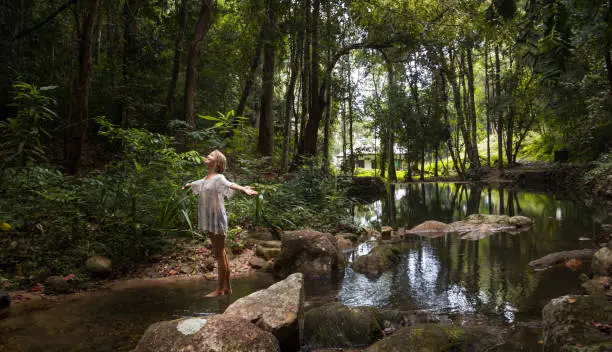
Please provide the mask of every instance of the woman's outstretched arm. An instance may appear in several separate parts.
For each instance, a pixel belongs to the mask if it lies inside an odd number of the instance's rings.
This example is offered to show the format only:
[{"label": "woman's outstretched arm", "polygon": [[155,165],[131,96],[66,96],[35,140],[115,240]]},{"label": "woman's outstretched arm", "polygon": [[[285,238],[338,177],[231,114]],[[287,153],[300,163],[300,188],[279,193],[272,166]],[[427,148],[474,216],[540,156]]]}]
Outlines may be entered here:
[{"label": "woman's outstretched arm", "polygon": [[249,186],[241,186],[235,183],[231,183],[233,184],[230,187],[231,189],[241,191],[247,194],[248,195],[256,195],[259,193],[253,189]]}]

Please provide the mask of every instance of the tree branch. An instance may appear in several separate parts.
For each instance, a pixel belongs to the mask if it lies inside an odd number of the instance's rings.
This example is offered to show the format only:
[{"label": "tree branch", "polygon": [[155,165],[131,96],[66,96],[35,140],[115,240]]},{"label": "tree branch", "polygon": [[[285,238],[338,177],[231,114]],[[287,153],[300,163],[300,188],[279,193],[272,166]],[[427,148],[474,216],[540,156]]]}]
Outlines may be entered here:
[{"label": "tree branch", "polygon": [[32,27],[26,29],[22,31],[13,37],[10,41],[14,41],[42,27],[46,24],[51,21],[56,17],[63,11],[72,5],[76,4],[80,0],[69,0],[65,3],[41,22]]}]

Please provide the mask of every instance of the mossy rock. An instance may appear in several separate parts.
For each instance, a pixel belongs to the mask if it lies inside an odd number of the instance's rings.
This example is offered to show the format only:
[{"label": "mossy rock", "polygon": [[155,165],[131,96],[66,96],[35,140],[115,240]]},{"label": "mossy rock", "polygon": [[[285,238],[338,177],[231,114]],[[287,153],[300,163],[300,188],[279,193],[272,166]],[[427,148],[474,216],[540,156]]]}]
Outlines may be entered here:
[{"label": "mossy rock", "polygon": [[375,246],[369,254],[358,257],[353,264],[353,269],[357,272],[366,274],[366,275],[375,277],[380,275],[385,271],[391,268],[400,261],[401,249],[397,246],[386,244]]},{"label": "mossy rock", "polygon": [[350,348],[364,346],[371,344],[382,336],[382,329],[378,322],[376,309],[369,307],[348,307],[338,302],[333,302],[320,307],[314,308],[306,312],[304,326],[304,337],[305,345],[309,348]]},{"label": "mossy rock", "polygon": [[92,256],[86,261],[85,266],[87,271],[91,276],[102,277],[110,275],[112,271],[112,263],[110,259],[106,257],[102,256]]},{"label": "mossy rock", "polygon": [[543,350],[549,352],[569,352],[612,351],[612,339],[609,334],[598,330],[592,322],[608,324],[612,315],[612,305],[605,296],[589,296],[569,295],[552,299],[542,310],[544,327],[543,332]]},{"label": "mossy rock", "polygon": [[401,328],[391,335],[377,342],[365,350],[367,352],[437,352],[458,351],[473,352],[488,351],[492,348],[502,343],[500,335],[489,327],[459,327],[450,325],[434,324],[422,324]]}]

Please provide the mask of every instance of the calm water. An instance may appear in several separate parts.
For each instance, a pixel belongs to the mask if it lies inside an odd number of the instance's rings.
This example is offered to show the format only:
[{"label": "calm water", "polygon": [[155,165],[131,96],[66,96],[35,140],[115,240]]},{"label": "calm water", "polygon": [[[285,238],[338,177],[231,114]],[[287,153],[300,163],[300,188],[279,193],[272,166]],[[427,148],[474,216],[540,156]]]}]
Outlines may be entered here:
[{"label": "calm water", "polygon": [[[524,215],[534,219],[534,227],[529,231],[518,234],[497,234],[479,241],[460,240],[456,234],[430,239],[413,236],[409,238],[400,265],[376,279],[370,279],[347,268],[341,278],[334,283],[307,282],[306,293],[310,306],[337,299],[350,306],[367,305],[383,308],[425,311],[442,318],[462,322],[493,324],[505,327],[513,343],[500,347],[499,351],[538,350],[540,309],[552,298],[572,292],[580,292],[579,272],[562,267],[535,272],[527,266],[527,262],[554,251],[592,247],[596,241],[580,241],[580,237],[598,239],[600,224],[610,222],[610,216],[600,209],[586,206],[579,201],[559,197],[552,194],[478,187],[464,184],[428,183],[392,186],[388,195],[379,201],[354,208],[355,218],[364,225],[389,225],[409,228],[426,220],[453,221],[462,219],[473,213]],[[122,351],[131,349],[151,322],[186,316],[213,314],[223,311],[230,302],[222,299],[203,299],[203,294],[213,289],[214,283],[202,279],[168,284],[155,283],[95,293],[56,302],[23,305],[8,318],[0,321],[0,351]],[[261,276],[233,281],[234,293],[232,300],[270,285],[274,281],[268,276]],[[364,243],[352,256],[368,253],[369,245]]]}]

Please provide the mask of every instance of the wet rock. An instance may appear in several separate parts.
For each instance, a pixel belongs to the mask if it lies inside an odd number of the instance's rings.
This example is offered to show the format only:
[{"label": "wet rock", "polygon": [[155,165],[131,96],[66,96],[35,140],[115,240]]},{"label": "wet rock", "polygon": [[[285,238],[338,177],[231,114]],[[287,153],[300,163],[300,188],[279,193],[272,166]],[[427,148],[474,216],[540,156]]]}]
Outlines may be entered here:
[{"label": "wet rock", "polygon": [[272,285],[266,289],[258,291],[236,301],[226,309],[223,315],[240,317],[253,323],[263,330],[271,332],[279,341],[282,351],[295,351],[299,350],[302,340],[304,312],[304,299],[303,274],[295,273],[283,280]]},{"label": "wet rock", "polygon": [[588,280],[581,285],[589,295],[606,295],[612,298],[612,277],[604,276],[597,276],[592,279]]},{"label": "wet rock", "polygon": [[311,309],[306,312],[304,326],[304,339],[305,345],[309,348],[351,348],[369,345],[382,336],[382,329],[378,322],[376,310],[371,307],[348,307],[338,302],[333,302],[320,307]]},{"label": "wet rock", "polygon": [[353,263],[353,269],[357,272],[366,274],[375,277],[380,275],[385,271],[391,268],[399,262],[401,251],[398,247],[387,244],[382,244],[375,247],[366,255],[358,257]]},{"label": "wet rock", "polygon": [[359,240],[359,235],[353,233],[341,232],[343,233],[338,233],[334,236],[337,238],[343,238],[348,240],[352,242],[353,243],[357,243]]},{"label": "wet rock", "polygon": [[549,254],[543,257],[529,262],[528,265],[535,269],[543,269],[555,265],[562,264],[572,259],[585,260],[590,260],[596,251],[592,249],[582,249],[580,250],[574,250],[557,252]]},{"label": "wet rock", "polygon": [[390,240],[393,232],[393,228],[390,226],[383,226],[381,229],[381,239],[384,240]]},{"label": "wet rock", "polygon": [[69,293],[74,291],[74,285],[61,276],[50,276],[45,280],[44,285],[45,285],[44,292],[47,294],[60,294]]},{"label": "wet rock", "polygon": [[259,257],[268,260],[276,258],[281,252],[281,248],[270,248],[264,247],[260,245],[258,245],[257,244],[255,254]]},{"label": "wet rock", "polygon": [[191,274],[193,271],[193,267],[192,267],[188,265],[183,265],[181,266],[180,267],[180,273],[185,274]]},{"label": "wet rock", "polygon": [[353,248],[353,242],[346,238],[338,235],[335,235],[336,238],[339,250],[343,252],[349,249]]},{"label": "wet rock", "polygon": [[495,330],[489,327],[458,327],[450,325],[434,324],[424,324],[401,328],[391,335],[375,343],[364,351],[368,352],[419,352],[423,351],[434,352],[459,351],[482,352],[490,350],[501,343],[501,337]]},{"label": "wet rock", "polygon": [[606,246],[599,249],[593,256],[592,263],[591,262],[593,272],[597,275],[608,276],[612,275],[612,250]]},{"label": "wet rock", "polygon": [[252,268],[256,269],[260,269],[264,267],[267,263],[267,261],[261,258],[257,257],[253,257],[249,259],[249,264]]},{"label": "wet rock", "polygon": [[8,292],[0,291],[0,316],[1,318],[4,314],[1,313],[7,311],[10,306],[11,302],[10,294],[9,296]]},{"label": "wet rock", "polygon": [[9,292],[1,291],[0,292],[0,309],[3,308],[5,308],[9,306],[11,302],[10,295],[7,293]]},{"label": "wet rock", "polygon": [[543,350],[547,352],[596,351],[612,351],[612,339],[610,335],[598,330],[593,323],[608,323],[612,314],[612,304],[603,296],[572,296],[559,297],[551,300],[542,310],[543,320]]},{"label": "wet rock", "polygon": [[282,245],[282,249],[280,254],[275,261],[274,271],[276,275],[284,277],[292,273],[299,272],[311,277],[330,277],[338,272],[344,265],[344,261],[338,248],[336,239],[333,235],[312,230],[287,231],[281,235]]},{"label": "wet rock", "polygon": [[202,318],[189,318],[153,323],[146,331],[133,352],[172,352],[187,351],[210,352],[232,351],[239,352],[268,352],[281,351],[278,342],[272,334],[260,329],[249,321],[233,316],[217,315],[212,317]]},{"label": "wet rock", "polygon": [[450,231],[457,232],[462,234],[462,239],[476,240],[484,238],[498,232],[515,232],[527,230],[532,225],[532,219],[522,216],[516,216],[510,217],[506,215],[476,214],[472,214],[464,220],[451,223],[449,226]]},{"label": "wet rock", "polygon": [[110,259],[106,257],[102,256],[92,256],[86,261],[85,266],[86,270],[91,276],[100,277],[104,277],[110,275],[112,271],[112,263]]},{"label": "wet rock", "polygon": [[361,239],[366,240],[368,240],[372,238],[379,238],[381,237],[381,233],[378,231],[374,229],[370,228],[364,228],[362,231],[360,240]]}]

